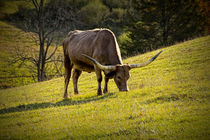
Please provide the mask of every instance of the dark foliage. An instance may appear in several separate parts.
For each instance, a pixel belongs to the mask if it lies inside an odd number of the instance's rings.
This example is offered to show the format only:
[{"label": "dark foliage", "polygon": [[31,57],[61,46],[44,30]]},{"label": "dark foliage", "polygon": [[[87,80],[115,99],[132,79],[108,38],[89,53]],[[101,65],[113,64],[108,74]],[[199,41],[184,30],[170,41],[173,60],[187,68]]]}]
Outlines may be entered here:
[{"label": "dark foliage", "polygon": [[177,42],[183,41],[201,35],[203,35],[205,31],[205,27],[207,23],[206,18],[203,14],[198,2],[190,0],[185,1],[183,0],[159,0],[161,1],[152,0],[148,1],[144,0],[133,0],[128,11],[129,24],[128,24],[127,28],[130,34],[129,36],[132,40],[131,47],[127,50],[129,55],[131,55],[134,53],[141,53],[159,48],[159,47],[171,45]]}]

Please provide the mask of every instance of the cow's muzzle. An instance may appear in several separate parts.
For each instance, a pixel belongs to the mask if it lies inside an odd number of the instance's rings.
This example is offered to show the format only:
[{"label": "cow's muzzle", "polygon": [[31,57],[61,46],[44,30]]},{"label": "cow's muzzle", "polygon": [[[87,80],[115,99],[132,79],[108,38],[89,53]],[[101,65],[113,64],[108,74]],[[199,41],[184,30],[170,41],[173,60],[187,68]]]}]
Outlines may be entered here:
[{"label": "cow's muzzle", "polygon": [[130,90],[127,88],[124,89],[119,89],[119,91],[123,91],[121,92],[126,91],[126,92]]}]

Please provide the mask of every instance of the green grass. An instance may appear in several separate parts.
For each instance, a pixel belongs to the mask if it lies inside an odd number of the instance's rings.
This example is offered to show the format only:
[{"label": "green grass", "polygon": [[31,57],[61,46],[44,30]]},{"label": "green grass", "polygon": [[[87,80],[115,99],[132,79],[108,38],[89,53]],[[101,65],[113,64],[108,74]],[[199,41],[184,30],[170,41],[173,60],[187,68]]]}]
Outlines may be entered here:
[{"label": "green grass", "polygon": [[[17,48],[21,50],[23,54],[27,53],[34,57],[39,55],[37,54],[39,53],[35,54],[34,50],[38,50],[39,47],[35,44],[35,42],[32,38],[31,33],[27,33],[22,30],[17,28],[14,26],[2,21],[0,21],[0,89],[5,88],[15,87],[30,84],[36,82],[37,80],[36,76],[32,77],[20,77],[23,76],[31,76],[36,74],[31,70],[36,70],[36,67],[30,63],[28,62],[23,63],[27,65],[28,66],[22,65],[20,68],[20,62],[18,62],[12,63],[17,54]],[[55,75],[55,66],[52,64],[47,64],[46,73],[49,75]],[[55,56],[61,56],[63,55],[63,51],[61,46],[60,46],[55,54]],[[52,47],[50,47],[48,55],[52,53],[51,52],[55,49]],[[17,78],[9,78],[11,77],[19,77]]]},{"label": "green grass", "polygon": [[[23,67],[20,67],[19,68],[18,63],[12,63],[12,61],[16,55],[16,48],[20,48],[24,46],[35,46],[31,44],[33,44],[33,42],[28,36],[28,34],[21,30],[5,22],[1,21],[0,22],[0,77],[11,77],[27,75],[31,75],[30,71]],[[32,83],[34,82],[33,78],[24,78],[20,77],[22,78],[16,78],[8,79],[2,78],[4,79],[0,79],[0,89],[3,88],[5,88],[19,86],[27,84]]]},{"label": "green grass", "polygon": [[[71,98],[63,100],[64,82],[64,78],[59,78],[48,81],[15,88],[5,89],[0,90],[0,139],[127,139],[196,139],[210,139],[210,75],[210,36],[196,39],[165,48],[163,53],[151,64],[147,67],[130,70],[131,76],[128,83],[130,90],[129,92],[119,92],[112,79],[109,84],[109,93],[101,96],[96,96],[97,85],[95,73],[83,73],[79,81],[79,88],[80,94],[76,96],[73,93],[72,82],[70,83],[69,90]],[[141,63],[156,54],[159,50],[126,59],[123,63]]]},{"label": "green grass", "polygon": [[[31,33],[27,33],[22,30],[15,27],[15,23],[7,23],[4,18],[19,11],[19,7],[23,7],[27,9],[31,9],[34,8],[32,2],[24,0],[1,0],[0,5],[0,89],[14,87],[25,85],[33,83],[37,81],[37,79],[35,75],[31,70],[32,69],[37,69],[28,62],[24,63],[33,67],[33,68],[24,67],[24,66],[20,67],[18,62],[16,63],[11,63],[11,59],[12,61],[16,55],[17,49],[18,48],[22,49],[23,47],[28,46],[35,48],[38,48],[31,36]],[[55,69],[54,65],[48,64],[47,63],[47,68],[51,70],[47,70],[47,75],[55,75]],[[57,56],[62,52],[60,47],[56,53],[56,57]],[[23,76],[32,76],[32,73],[34,77],[20,77]],[[17,78],[6,78],[8,77],[19,77]],[[52,51],[51,48],[50,46],[50,51]],[[31,53],[34,57],[35,55]],[[33,52],[26,50],[29,52]]]}]

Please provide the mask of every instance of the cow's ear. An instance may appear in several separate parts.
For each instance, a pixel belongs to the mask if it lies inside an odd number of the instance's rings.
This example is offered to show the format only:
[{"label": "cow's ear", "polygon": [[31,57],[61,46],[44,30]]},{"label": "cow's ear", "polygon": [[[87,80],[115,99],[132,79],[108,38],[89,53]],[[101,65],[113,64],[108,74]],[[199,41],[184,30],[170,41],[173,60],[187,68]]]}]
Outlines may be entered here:
[{"label": "cow's ear", "polygon": [[128,66],[129,70],[131,70],[131,68],[132,67]]},{"label": "cow's ear", "polygon": [[127,66],[130,71],[131,69],[131,68],[129,64],[127,62]]},{"label": "cow's ear", "polygon": [[116,71],[112,71],[108,73],[105,75],[108,77],[113,77],[116,73]]}]

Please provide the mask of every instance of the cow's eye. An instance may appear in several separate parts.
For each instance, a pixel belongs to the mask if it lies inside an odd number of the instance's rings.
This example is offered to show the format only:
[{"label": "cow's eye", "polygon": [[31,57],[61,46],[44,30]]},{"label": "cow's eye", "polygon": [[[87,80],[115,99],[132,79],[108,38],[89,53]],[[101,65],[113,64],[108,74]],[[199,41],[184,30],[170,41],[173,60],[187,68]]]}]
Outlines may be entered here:
[{"label": "cow's eye", "polygon": [[119,80],[121,80],[121,77],[119,76],[116,78]]}]

